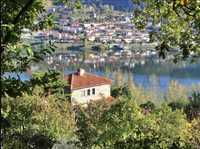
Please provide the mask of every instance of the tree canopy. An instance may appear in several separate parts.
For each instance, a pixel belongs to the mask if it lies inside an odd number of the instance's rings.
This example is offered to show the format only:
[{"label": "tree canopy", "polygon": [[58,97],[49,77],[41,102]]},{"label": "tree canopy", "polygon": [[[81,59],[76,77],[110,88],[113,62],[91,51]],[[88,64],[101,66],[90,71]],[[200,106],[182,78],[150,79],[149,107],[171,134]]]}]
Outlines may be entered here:
[{"label": "tree canopy", "polygon": [[200,2],[197,0],[141,0],[143,1],[137,0],[132,0],[133,4],[134,4],[135,8],[133,12],[133,21],[137,27],[141,29],[145,28],[149,24],[153,25],[153,29],[150,35],[152,41],[158,42],[157,50],[158,50],[161,57],[165,58],[167,52],[174,48],[178,48],[181,52],[176,55],[176,60],[180,59],[184,59],[191,55],[194,57],[199,56],[200,52],[200,42],[199,44],[200,38]]},{"label": "tree canopy", "polygon": [[[46,45],[39,48],[35,49],[28,43],[24,43],[21,38],[21,36],[23,29],[27,29],[31,32],[39,30],[45,30],[50,28],[54,25],[53,22],[53,15],[47,11],[46,4],[49,0],[2,0],[1,2],[1,28],[0,32],[1,36],[1,46],[0,50],[1,62],[1,84],[4,88],[1,87],[1,92],[0,94],[2,98],[5,94],[9,94],[8,90],[12,89],[14,90],[17,85],[18,87],[18,92],[19,96],[23,90],[23,92],[30,87],[30,81],[23,82],[20,77],[16,78],[12,77],[4,77],[6,72],[19,74],[18,73],[25,72],[31,65],[40,62],[46,56],[53,53],[56,47],[54,45],[51,41]],[[80,5],[79,1],[63,0],[59,0],[65,3],[71,7],[79,7]]]},{"label": "tree canopy", "polygon": [[[67,124],[69,121],[65,114],[69,111],[69,107],[65,106],[67,101],[57,97],[49,96],[49,92],[53,93],[57,93],[63,90],[63,83],[59,77],[59,73],[55,71],[51,71],[35,75],[30,79],[25,81],[21,79],[20,74],[28,69],[34,64],[40,62],[47,55],[52,54],[56,47],[50,42],[46,45],[38,49],[34,49],[30,44],[22,41],[21,36],[24,29],[25,29],[31,32],[38,30],[44,30],[53,26],[53,15],[48,12],[46,6],[47,0],[0,0],[1,9],[0,12],[1,16],[0,18],[1,26],[0,35],[1,33],[0,62],[0,75],[1,79],[0,86],[0,96],[2,104],[1,107],[1,121],[2,121],[1,125],[3,129],[1,133],[1,142],[3,142],[0,147],[7,148],[42,148],[51,146],[53,138],[58,138],[55,132],[64,134],[66,129],[67,128],[62,116],[66,118]],[[39,85],[40,91],[39,95],[34,93],[35,90]],[[7,73],[13,73],[17,75],[17,77],[10,75],[5,74]],[[63,126],[59,125],[62,120]],[[39,103],[46,101],[43,105]],[[40,147],[41,143],[45,146]],[[48,117],[47,113],[51,114]],[[61,119],[58,120],[59,115]],[[65,107],[67,109],[61,109]],[[48,120],[45,124],[43,123]],[[72,4],[72,0],[70,4]]]}]

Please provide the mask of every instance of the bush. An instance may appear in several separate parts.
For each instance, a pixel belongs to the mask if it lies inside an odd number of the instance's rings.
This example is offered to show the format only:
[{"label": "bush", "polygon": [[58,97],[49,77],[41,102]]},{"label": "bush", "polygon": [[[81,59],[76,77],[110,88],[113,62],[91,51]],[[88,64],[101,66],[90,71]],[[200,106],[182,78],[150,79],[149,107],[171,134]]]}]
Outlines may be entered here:
[{"label": "bush", "polygon": [[184,110],[186,114],[188,119],[191,120],[196,119],[194,118],[199,118],[200,116],[200,92],[194,92],[190,98],[189,103],[185,108],[185,110]]}]

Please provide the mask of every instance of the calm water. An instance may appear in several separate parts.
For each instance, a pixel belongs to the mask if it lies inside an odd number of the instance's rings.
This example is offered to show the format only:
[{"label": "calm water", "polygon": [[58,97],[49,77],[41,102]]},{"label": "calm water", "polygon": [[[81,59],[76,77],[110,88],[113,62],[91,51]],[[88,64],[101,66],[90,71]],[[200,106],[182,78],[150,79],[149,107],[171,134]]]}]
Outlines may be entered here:
[{"label": "calm water", "polygon": [[[116,64],[103,64],[98,66],[84,65],[79,66],[75,65],[71,65],[67,66],[64,67],[64,73],[68,74],[75,71],[80,67],[84,68],[87,72],[90,72],[101,76],[105,76],[111,78],[109,79],[115,80],[116,76],[116,74],[120,74],[121,78],[122,76],[122,81],[125,82],[129,79],[127,78],[130,77],[136,85],[142,87],[146,89],[148,89],[152,88],[152,86],[156,87],[162,91],[166,90],[170,81],[174,80],[183,85],[188,87],[192,85],[196,85],[200,84],[200,61],[196,63],[192,64],[191,63],[183,62],[177,64],[171,63],[155,63],[150,61],[143,65],[139,64],[136,64],[134,68],[130,69],[122,65]],[[20,76],[22,80],[27,80],[31,77],[27,74],[23,72]],[[6,76],[18,77],[14,74],[10,75],[11,74],[7,73]],[[47,66],[46,67],[42,66],[42,68],[40,65],[39,69],[44,70]],[[63,67],[62,69],[58,67],[55,69],[63,71]]]},{"label": "calm water", "polygon": [[[115,81],[116,72],[122,76],[122,81],[125,82],[129,79],[127,78],[130,77],[137,86],[143,87],[147,89],[151,88],[152,86],[157,87],[161,90],[164,91],[166,90],[170,81],[174,80],[181,84],[182,85],[187,86],[196,85],[200,84],[200,61],[196,63],[192,64],[187,62],[181,62],[177,64],[172,63],[155,63],[150,61],[143,65],[139,64],[136,64],[134,68],[132,69],[127,68],[123,66],[118,65],[118,64],[114,65],[114,64],[110,65],[104,64],[106,65],[93,67],[94,66],[80,66],[82,67],[87,71],[101,76],[105,76],[110,78]],[[76,71],[76,70],[78,66],[68,66],[65,70],[65,74],[72,73],[70,72]]]}]

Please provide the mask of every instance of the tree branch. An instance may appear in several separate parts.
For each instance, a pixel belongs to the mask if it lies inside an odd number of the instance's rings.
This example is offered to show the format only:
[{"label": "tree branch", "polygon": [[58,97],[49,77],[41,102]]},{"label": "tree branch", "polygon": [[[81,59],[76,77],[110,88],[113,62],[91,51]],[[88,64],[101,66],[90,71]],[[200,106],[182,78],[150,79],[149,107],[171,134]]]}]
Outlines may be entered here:
[{"label": "tree branch", "polygon": [[[192,14],[189,12],[184,8],[182,8],[182,9],[186,15],[190,16],[195,17],[195,14]],[[187,7],[186,6],[186,8],[187,8]]]},{"label": "tree branch", "polygon": [[26,4],[21,10],[15,18],[12,23],[15,25],[19,22],[20,18],[23,14],[23,13],[27,11],[30,6],[32,6],[32,4],[33,4],[35,0],[29,0]]},{"label": "tree branch", "polygon": [[[16,24],[19,23],[21,16],[31,7],[35,0],[30,0],[25,4],[24,8],[23,6],[22,8],[19,12],[17,16],[13,19],[12,23],[14,26],[13,30],[8,32],[5,37],[3,41],[2,39],[2,44],[5,45],[9,42],[8,40],[11,33],[13,31],[16,29]],[[2,50],[1,52],[3,52]]]}]

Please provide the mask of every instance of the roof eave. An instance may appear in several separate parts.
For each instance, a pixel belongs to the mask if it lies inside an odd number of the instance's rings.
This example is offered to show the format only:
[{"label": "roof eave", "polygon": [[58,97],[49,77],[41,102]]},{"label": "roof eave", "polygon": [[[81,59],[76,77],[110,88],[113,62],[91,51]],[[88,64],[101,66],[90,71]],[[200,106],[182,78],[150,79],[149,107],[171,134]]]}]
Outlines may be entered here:
[{"label": "roof eave", "polygon": [[78,90],[82,89],[87,88],[95,87],[103,85],[112,85],[112,81],[111,83],[103,83],[89,86],[85,86],[77,88],[71,88],[71,91]]}]

